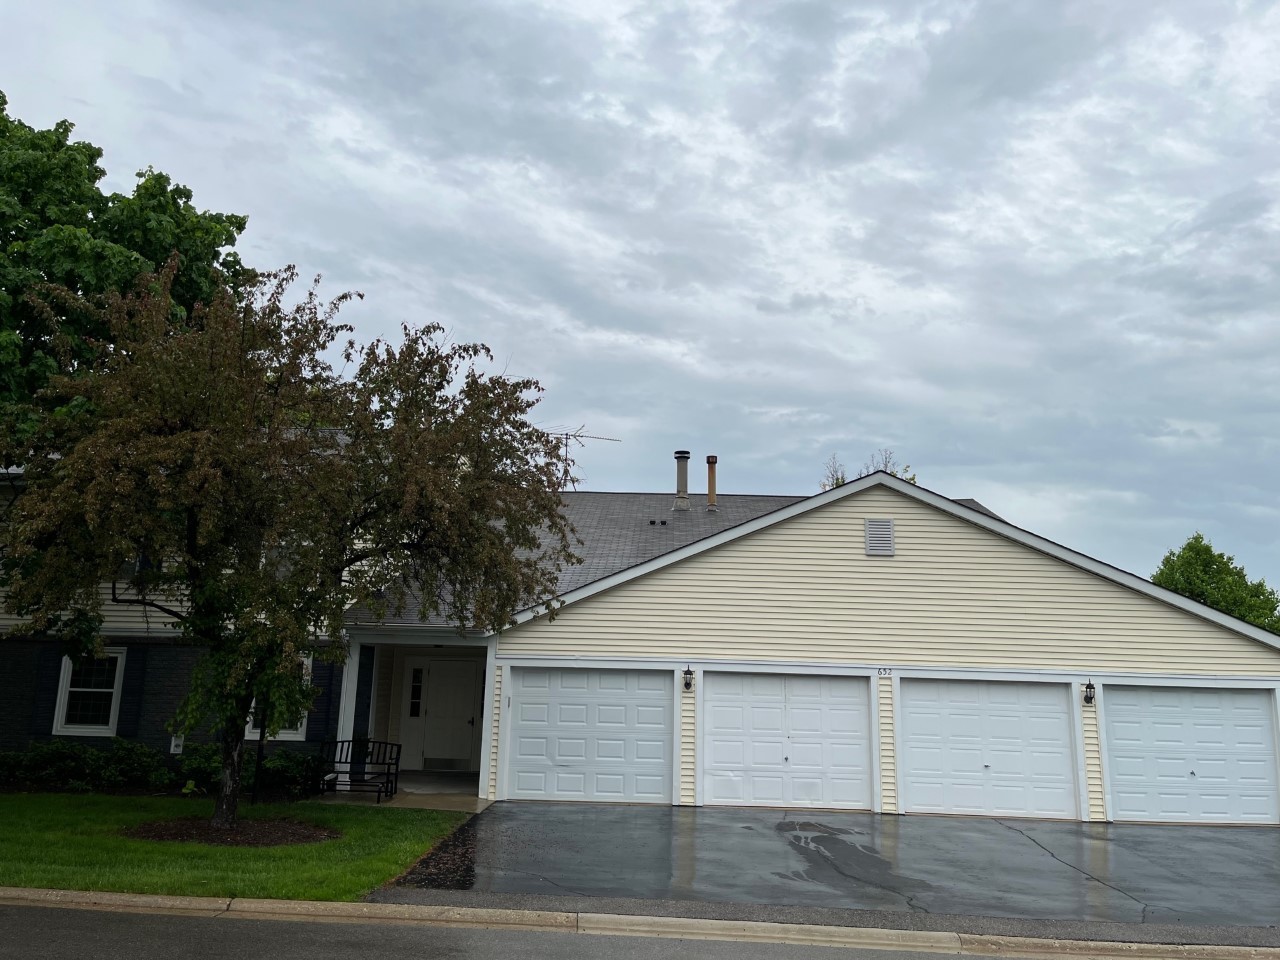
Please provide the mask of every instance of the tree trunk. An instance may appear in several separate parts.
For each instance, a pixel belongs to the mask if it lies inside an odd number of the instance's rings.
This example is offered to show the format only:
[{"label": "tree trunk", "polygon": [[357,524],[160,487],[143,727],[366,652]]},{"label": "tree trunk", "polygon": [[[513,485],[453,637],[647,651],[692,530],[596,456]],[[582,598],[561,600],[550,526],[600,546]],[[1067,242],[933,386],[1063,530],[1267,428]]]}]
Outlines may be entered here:
[{"label": "tree trunk", "polygon": [[259,724],[258,738],[256,748],[254,775],[250,801],[252,806],[258,803],[259,789],[262,779],[265,741],[267,733],[270,706],[269,697],[263,696],[254,715]]},{"label": "tree trunk", "polygon": [[237,816],[244,750],[245,732],[245,720],[238,724],[229,723],[224,726],[221,738],[223,754],[222,776],[211,824],[216,827],[227,829],[234,827]]}]

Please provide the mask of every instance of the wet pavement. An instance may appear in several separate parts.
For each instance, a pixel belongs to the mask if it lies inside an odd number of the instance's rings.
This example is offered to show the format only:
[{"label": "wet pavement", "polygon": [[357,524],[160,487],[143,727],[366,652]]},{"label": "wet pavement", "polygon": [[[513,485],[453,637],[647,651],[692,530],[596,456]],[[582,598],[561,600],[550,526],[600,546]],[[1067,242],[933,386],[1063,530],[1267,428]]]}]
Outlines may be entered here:
[{"label": "wet pavement", "polygon": [[893,914],[964,916],[1155,925],[1190,924],[1274,927],[1280,924],[1280,828],[1087,824],[1051,821],[941,817],[904,817],[813,811],[503,802],[485,810],[378,899],[410,900],[413,889],[485,893],[827,908]]}]

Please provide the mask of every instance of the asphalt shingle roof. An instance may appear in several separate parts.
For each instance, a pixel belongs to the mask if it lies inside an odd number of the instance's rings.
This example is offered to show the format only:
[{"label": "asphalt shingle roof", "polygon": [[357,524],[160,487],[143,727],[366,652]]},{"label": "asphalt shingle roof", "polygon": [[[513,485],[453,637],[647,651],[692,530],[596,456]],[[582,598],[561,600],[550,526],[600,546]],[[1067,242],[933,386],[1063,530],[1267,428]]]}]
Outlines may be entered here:
[{"label": "asphalt shingle roof", "polygon": [[[583,543],[573,549],[584,562],[566,569],[561,575],[558,591],[560,595],[804,499],[800,496],[718,495],[716,512],[706,510],[706,494],[690,494],[690,510],[673,511],[674,494],[564,491],[562,495],[564,511]],[[382,623],[448,626],[447,621],[435,615],[421,621],[417,603],[410,599],[399,616],[388,614]],[[373,617],[355,607],[348,614],[349,623],[369,623]]]},{"label": "asphalt shingle roof", "polygon": [[[708,511],[706,494],[689,494],[690,510],[672,510],[675,498],[673,493],[628,493],[563,491],[563,510],[583,543],[574,550],[584,561],[561,572],[558,593],[563,594],[808,498],[801,496],[719,494],[716,512]],[[422,621],[416,597],[409,599],[400,615],[388,614],[382,623],[450,626],[446,620],[434,615]],[[354,607],[348,613],[349,623],[369,623],[374,619],[365,611]],[[954,502],[1000,519],[975,499],[959,499]]]},{"label": "asphalt shingle roof", "polygon": [[584,544],[575,550],[584,562],[565,571],[560,580],[560,594],[567,592],[789,505],[805,498],[794,496],[718,495],[716,512],[706,510],[706,495],[690,494],[690,510],[672,510],[675,495],[650,493],[601,493],[572,491],[563,493],[564,511]]}]

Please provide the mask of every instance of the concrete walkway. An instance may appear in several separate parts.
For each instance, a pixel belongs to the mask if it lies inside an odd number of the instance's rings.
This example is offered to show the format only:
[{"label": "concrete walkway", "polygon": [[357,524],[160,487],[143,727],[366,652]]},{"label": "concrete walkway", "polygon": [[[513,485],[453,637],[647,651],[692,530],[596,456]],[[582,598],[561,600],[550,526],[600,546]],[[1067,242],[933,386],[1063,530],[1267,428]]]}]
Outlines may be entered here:
[{"label": "concrete walkway", "polygon": [[[396,902],[509,905],[560,902],[561,909],[584,898],[607,898],[619,902],[699,905],[696,915],[780,920],[777,911],[809,911],[807,922],[841,922],[812,915],[862,913],[866,924],[917,929],[958,929],[956,918],[1009,918],[1003,932],[1042,936],[1047,924],[1070,924],[1081,937],[1092,923],[1166,929],[1184,924],[1227,932],[1207,941],[1280,945],[1280,829],[1084,824],[1066,822],[937,817],[896,817],[857,813],[504,802],[479,815],[396,886],[376,893],[374,899]],[[942,928],[929,920],[948,917]],[[1144,934],[1119,939],[1152,940]]]}]

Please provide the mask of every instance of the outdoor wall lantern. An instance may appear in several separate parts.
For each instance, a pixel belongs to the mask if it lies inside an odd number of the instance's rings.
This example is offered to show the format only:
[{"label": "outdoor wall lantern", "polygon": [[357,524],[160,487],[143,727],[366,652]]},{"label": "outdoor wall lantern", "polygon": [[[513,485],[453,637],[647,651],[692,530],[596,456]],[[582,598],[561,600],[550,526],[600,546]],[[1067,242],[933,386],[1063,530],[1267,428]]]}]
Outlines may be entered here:
[{"label": "outdoor wall lantern", "polygon": [[688,664],[682,674],[684,690],[688,691],[692,690],[694,674],[690,667]]},{"label": "outdoor wall lantern", "polygon": [[1096,690],[1094,685],[1090,679],[1084,687],[1084,692],[1083,701],[1085,705],[1090,705],[1094,703]]}]

